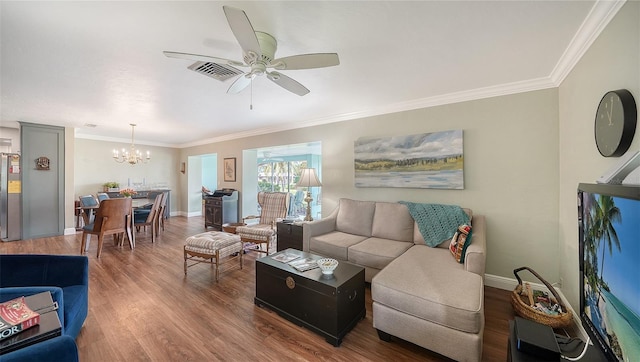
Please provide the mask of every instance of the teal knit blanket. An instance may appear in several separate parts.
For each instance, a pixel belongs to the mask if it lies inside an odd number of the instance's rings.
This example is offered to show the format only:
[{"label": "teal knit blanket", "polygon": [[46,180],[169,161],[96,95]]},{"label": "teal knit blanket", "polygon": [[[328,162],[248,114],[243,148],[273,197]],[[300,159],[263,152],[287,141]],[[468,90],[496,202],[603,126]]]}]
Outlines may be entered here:
[{"label": "teal knit blanket", "polygon": [[468,215],[463,211],[461,207],[453,205],[417,203],[400,201],[399,203],[406,205],[410,213],[416,222],[426,244],[431,247],[435,247],[445,240],[452,238],[460,225],[466,224],[468,225],[470,221]]}]

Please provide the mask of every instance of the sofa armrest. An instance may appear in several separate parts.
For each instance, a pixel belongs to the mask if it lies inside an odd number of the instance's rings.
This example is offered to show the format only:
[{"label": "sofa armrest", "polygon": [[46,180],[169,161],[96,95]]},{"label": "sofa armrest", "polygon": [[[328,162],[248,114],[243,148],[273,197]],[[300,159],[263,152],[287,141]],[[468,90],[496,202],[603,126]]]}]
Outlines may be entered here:
[{"label": "sofa armrest", "polygon": [[465,270],[478,274],[484,279],[486,259],[486,221],[484,215],[474,215],[472,221],[472,240],[466,251],[464,266]]},{"label": "sofa armrest", "polygon": [[66,335],[62,335],[48,340],[31,345],[3,355],[1,357],[2,362],[29,362],[52,361],[56,361],[75,362],[79,361],[77,346],[73,338]]},{"label": "sofa armrest", "polygon": [[335,209],[328,217],[303,224],[303,251],[309,252],[310,248],[310,241],[311,237],[325,234],[335,230],[336,226],[337,213],[338,209]]},{"label": "sofa armrest", "polygon": [[43,286],[49,286],[66,287],[76,285],[83,285],[88,286],[88,258],[85,256],[63,255],[40,255],[24,254],[22,255],[0,255],[0,287]]}]

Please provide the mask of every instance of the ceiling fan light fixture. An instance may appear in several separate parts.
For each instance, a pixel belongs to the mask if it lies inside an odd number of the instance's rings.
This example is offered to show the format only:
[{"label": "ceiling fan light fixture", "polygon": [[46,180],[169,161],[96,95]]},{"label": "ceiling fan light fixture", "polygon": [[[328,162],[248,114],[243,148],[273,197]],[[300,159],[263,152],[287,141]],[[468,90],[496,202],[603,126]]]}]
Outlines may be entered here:
[{"label": "ceiling fan light fixture", "polygon": [[274,71],[267,74],[267,75],[270,80],[279,80],[280,76],[280,73]]},{"label": "ceiling fan light fixture", "polygon": [[308,89],[298,82],[284,74],[273,72],[269,73],[266,69],[271,68],[279,70],[295,70],[321,68],[339,65],[338,55],[334,53],[322,53],[300,54],[274,59],[277,48],[277,40],[271,35],[265,32],[255,30],[245,12],[240,9],[225,5],[223,9],[231,30],[242,49],[244,64],[229,59],[193,54],[164,51],[167,57],[179,58],[237,66],[249,67],[252,69],[243,77],[238,77],[226,93],[238,93],[247,87],[254,76],[266,74],[269,79],[288,91],[301,96],[309,93]]}]

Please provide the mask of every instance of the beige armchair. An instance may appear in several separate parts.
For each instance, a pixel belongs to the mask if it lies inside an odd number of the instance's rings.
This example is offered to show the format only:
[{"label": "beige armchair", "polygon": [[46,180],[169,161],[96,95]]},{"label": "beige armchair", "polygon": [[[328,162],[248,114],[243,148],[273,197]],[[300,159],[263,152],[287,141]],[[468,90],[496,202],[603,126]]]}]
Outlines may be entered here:
[{"label": "beige armchair", "polygon": [[[236,232],[241,238],[243,246],[247,243],[253,243],[258,245],[259,249],[246,249],[262,252],[269,255],[269,244],[276,239],[276,220],[285,218],[287,214],[290,200],[290,194],[285,192],[259,192],[257,197],[261,210],[260,216],[248,216],[243,218],[244,224],[249,220],[259,218],[258,223],[244,226],[237,227]],[[266,244],[265,250],[261,249],[263,244]]]}]

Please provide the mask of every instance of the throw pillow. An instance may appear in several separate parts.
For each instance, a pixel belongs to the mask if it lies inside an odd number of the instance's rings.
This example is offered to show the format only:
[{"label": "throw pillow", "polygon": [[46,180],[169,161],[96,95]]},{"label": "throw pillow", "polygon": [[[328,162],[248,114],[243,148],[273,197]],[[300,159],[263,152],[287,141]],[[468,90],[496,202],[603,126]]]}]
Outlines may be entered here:
[{"label": "throw pillow", "polygon": [[467,248],[471,242],[472,231],[471,230],[471,226],[465,224],[458,227],[458,229],[451,240],[449,248],[452,254],[456,261],[460,263],[464,263],[465,254]]}]

